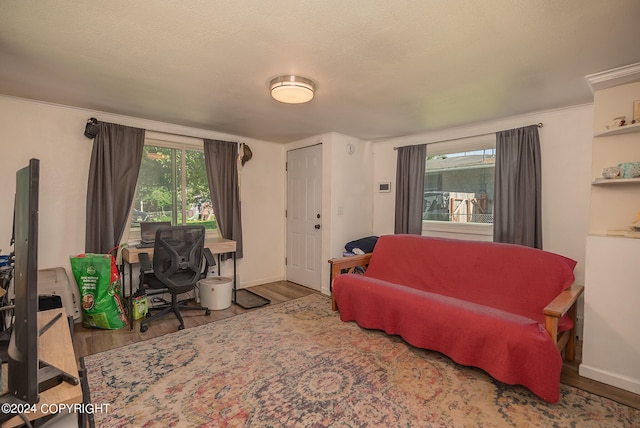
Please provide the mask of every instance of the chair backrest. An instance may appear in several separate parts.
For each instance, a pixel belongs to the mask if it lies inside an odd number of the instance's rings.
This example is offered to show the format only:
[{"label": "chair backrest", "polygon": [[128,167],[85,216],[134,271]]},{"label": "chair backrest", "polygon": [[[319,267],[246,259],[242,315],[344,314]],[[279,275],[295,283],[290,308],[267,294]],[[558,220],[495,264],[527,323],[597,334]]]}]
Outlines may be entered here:
[{"label": "chair backrest", "polygon": [[203,264],[203,258],[205,231],[203,226],[188,225],[159,228],[156,232],[154,247],[153,264],[154,275],[170,289],[178,287],[194,286],[200,278]]}]

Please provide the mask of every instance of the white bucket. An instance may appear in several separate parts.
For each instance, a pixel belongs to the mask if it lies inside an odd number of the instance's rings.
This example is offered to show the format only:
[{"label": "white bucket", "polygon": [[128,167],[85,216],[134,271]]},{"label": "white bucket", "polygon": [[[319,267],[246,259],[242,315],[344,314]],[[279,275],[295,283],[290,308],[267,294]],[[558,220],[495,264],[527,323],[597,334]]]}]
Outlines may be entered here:
[{"label": "white bucket", "polygon": [[212,276],[198,281],[199,289],[200,305],[211,310],[220,310],[225,309],[231,306],[233,282],[231,278],[216,276]]}]

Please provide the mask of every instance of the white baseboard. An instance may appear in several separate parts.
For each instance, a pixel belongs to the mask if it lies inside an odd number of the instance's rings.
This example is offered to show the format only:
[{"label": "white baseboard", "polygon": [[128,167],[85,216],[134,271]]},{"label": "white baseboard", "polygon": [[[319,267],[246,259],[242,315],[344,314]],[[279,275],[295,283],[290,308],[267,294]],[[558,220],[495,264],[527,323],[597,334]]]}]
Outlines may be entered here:
[{"label": "white baseboard", "polygon": [[579,369],[579,375],[591,379],[637,394],[640,394],[640,379],[634,379],[626,376],[595,368],[584,364],[580,364]]},{"label": "white baseboard", "polygon": [[258,279],[256,280],[243,282],[239,281],[239,282],[236,286],[237,289],[242,289],[251,287],[259,285],[263,285],[268,283],[280,281],[282,281],[285,279],[281,276],[273,276],[275,277],[270,277]]}]

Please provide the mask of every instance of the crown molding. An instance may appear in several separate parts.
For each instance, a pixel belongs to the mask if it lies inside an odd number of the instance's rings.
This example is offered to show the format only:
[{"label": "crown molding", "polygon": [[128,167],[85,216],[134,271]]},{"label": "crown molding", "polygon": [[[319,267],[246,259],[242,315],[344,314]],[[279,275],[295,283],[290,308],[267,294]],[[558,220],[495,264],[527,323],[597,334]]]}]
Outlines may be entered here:
[{"label": "crown molding", "polygon": [[634,82],[640,80],[640,63],[633,64],[596,73],[585,76],[585,78],[589,83],[593,92],[594,91],[609,88],[615,86]]}]

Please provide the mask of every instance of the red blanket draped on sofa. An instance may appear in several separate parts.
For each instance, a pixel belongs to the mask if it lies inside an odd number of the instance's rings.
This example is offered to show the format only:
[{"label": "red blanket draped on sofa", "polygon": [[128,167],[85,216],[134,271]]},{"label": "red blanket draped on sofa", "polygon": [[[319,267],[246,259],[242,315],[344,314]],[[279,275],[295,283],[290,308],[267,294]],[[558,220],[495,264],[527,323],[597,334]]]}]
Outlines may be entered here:
[{"label": "red blanket draped on sofa", "polygon": [[[365,275],[340,275],[334,280],[333,291],[343,321],[355,321],[362,327],[382,330],[390,334],[398,334],[414,346],[442,352],[458,363],[481,368],[503,383],[524,385],[546,401],[553,402],[559,400],[559,384],[562,360],[556,345],[544,328],[543,308],[557,295],[572,284],[575,261],[559,255],[523,246],[432,238],[409,235],[392,235],[379,238]],[[571,321],[565,317],[561,324],[564,329],[571,328]]]}]

